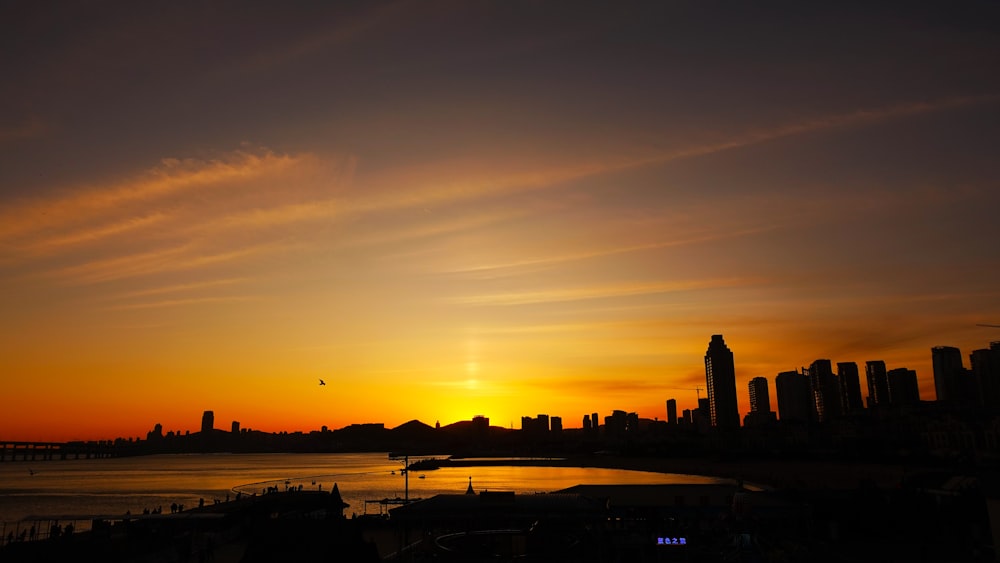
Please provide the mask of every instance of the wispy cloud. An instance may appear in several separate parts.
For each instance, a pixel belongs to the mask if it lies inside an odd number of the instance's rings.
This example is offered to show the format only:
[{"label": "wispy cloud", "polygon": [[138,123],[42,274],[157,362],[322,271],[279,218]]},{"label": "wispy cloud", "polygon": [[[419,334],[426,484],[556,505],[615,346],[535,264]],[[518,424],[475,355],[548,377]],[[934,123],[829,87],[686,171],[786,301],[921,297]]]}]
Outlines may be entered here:
[{"label": "wispy cloud", "polygon": [[124,234],[151,226],[161,222],[169,216],[165,213],[159,212],[154,212],[147,215],[127,218],[120,221],[75,231],[65,234],[60,234],[39,240],[26,246],[25,250],[31,253],[42,253],[59,249],[63,247],[96,241],[112,236]]},{"label": "wispy cloud", "polygon": [[295,157],[264,151],[257,153],[238,151],[213,160],[177,159],[165,159],[160,166],[137,178],[108,186],[76,189],[59,196],[27,200],[7,206],[0,214],[0,242],[33,233],[63,229],[102,218],[101,214],[122,205],[153,201],[175,193],[215,186],[233,185],[238,180],[246,181],[289,168],[309,155]]},{"label": "wispy cloud", "polygon": [[172,272],[196,269],[289,249],[293,245],[280,243],[266,243],[217,252],[210,252],[187,245],[146,253],[122,256],[75,265],[51,272],[49,275],[63,282],[72,284],[105,282],[114,280]]},{"label": "wispy cloud", "polygon": [[[282,155],[263,149],[254,152],[238,151],[209,160],[169,159],[143,175],[101,187],[90,187],[22,200],[0,210],[0,245],[4,250],[1,266],[6,268],[35,259],[35,274],[27,274],[32,268],[23,268],[24,275],[53,279],[63,284],[89,284],[167,272],[190,271],[248,259],[291,248],[290,239],[302,244],[296,235],[316,221],[336,218],[339,207],[331,193],[350,183],[356,161],[351,158],[330,157],[322,161],[310,155]],[[292,225],[296,232],[276,231],[272,228]]]},{"label": "wispy cloud", "polygon": [[[381,179],[376,179],[374,187],[381,188],[351,202],[353,209],[359,213],[415,207],[422,207],[501,196],[514,193],[550,189],[581,179],[639,168],[706,156],[806,134],[867,125],[889,120],[982,104],[996,103],[1000,96],[972,96],[942,99],[926,102],[909,102],[876,108],[806,118],[779,125],[723,135],[718,140],[683,146],[599,155],[584,159],[518,169],[517,163],[504,163],[502,168],[482,162],[443,162],[432,165],[427,164],[401,171],[395,171]],[[393,188],[404,180],[410,188],[404,191]]]},{"label": "wispy cloud", "polygon": [[213,288],[238,284],[246,282],[250,278],[231,278],[210,280],[206,281],[150,288],[141,290],[133,291],[115,296],[118,298],[124,299],[157,295],[188,292],[209,288]]},{"label": "wispy cloud", "polygon": [[136,275],[162,267],[167,267],[171,262],[192,250],[192,244],[183,245],[146,252],[100,259],[61,268],[47,273],[48,276],[60,280],[65,283],[84,282],[94,282]]},{"label": "wispy cloud", "polygon": [[763,128],[735,135],[730,138],[704,144],[668,150],[621,164],[623,168],[666,163],[671,161],[698,157],[751,146],[784,138],[805,134],[837,129],[861,126],[888,120],[948,110],[980,104],[995,103],[1000,100],[1000,96],[967,96],[928,101],[908,102],[887,106],[808,118],[772,127]]},{"label": "wispy cloud", "polygon": [[666,241],[617,246],[600,249],[579,251],[515,261],[438,270],[438,273],[466,275],[477,278],[490,278],[499,271],[541,267],[629,253],[670,248],[758,234],[779,229],[782,225],[770,224],[761,226],[721,232],[707,232],[703,234],[696,234],[685,235]]},{"label": "wispy cloud", "polygon": [[540,213],[543,209],[535,208],[517,208],[470,215],[463,215],[457,218],[448,217],[442,220],[436,220],[430,213],[424,213],[422,217],[417,217],[412,220],[416,225],[406,225],[390,230],[368,235],[361,235],[348,240],[344,244],[350,246],[370,246],[395,243],[402,241],[426,238],[452,234],[497,224],[506,221]]},{"label": "wispy cloud", "polygon": [[128,310],[149,309],[218,303],[244,302],[260,300],[263,297],[254,295],[229,295],[227,296],[213,296],[192,298],[165,300],[126,304],[112,306],[107,308],[107,310]]},{"label": "wispy cloud", "polygon": [[407,0],[394,2],[365,5],[368,10],[352,17],[338,18],[335,25],[298,37],[294,41],[278,46],[269,46],[267,50],[254,54],[236,68],[242,72],[260,72],[333,48],[352,43],[402,16],[415,3]]},{"label": "wispy cloud", "polygon": [[616,297],[667,293],[696,290],[744,286],[756,281],[743,278],[722,279],[665,282],[629,283],[613,285],[570,288],[558,288],[543,290],[487,294],[457,297],[448,300],[453,303],[465,305],[492,306],[523,305],[540,303],[574,301]]}]

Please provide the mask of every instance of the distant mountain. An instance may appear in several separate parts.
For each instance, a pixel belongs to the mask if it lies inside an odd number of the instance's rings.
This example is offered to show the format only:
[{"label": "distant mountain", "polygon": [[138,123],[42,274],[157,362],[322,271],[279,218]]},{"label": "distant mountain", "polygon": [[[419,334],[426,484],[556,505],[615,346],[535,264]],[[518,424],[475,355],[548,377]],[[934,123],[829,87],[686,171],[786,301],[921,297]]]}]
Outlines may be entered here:
[{"label": "distant mountain", "polygon": [[429,430],[433,431],[432,427],[418,420],[414,419],[404,423],[392,429],[392,431],[420,431]]},{"label": "distant mountain", "polygon": [[471,431],[473,422],[469,420],[464,420],[445,425],[441,427],[441,430],[448,432],[467,432]]}]

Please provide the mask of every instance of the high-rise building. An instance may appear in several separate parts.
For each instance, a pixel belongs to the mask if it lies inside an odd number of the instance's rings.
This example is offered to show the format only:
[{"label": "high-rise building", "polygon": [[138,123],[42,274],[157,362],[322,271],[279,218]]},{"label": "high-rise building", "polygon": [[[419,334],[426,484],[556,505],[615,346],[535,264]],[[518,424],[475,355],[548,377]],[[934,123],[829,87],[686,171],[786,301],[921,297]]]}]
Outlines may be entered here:
[{"label": "high-rise building", "polygon": [[540,414],[536,416],[537,420],[538,428],[542,431],[547,433],[550,429],[550,425],[549,416],[546,414]]},{"label": "high-rise building", "polygon": [[537,429],[536,422],[532,417],[528,416],[522,416],[521,423],[521,428],[524,433],[529,433],[533,432]]},{"label": "high-rise building", "polygon": [[824,422],[836,417],[841,413],[840,386],[832,370],[832,362],[828,359],[820,359],[813,362],[808,369],[808,374],[813,396],[815,420]]},{"label": "high-rise building", "polygon": [[598,413],[595,412],[591,414],[591,419],[592,429],[596,432],[598,431],[600,426],[599,423]]},{"label": "high-rise building", "polygon": [[214,412],[210,410],[208,411],[204,411],[201,424],[201,432],[206,433],[211,432],[214,428]]},{"label": "high-rise building", "polygon": [[755,412],[766,413],[771,412],[770,400],[769,396],[767,379],[763,377],[754,377],[749,383],[749,390],[750,406],[751,412]]},{"label": "high-rise building", "polygon": [[667,400],[666,404],[667,412],[667,422],[670,424],[677,424],[677,404],[675,399],[672,398]]},{"label": "high-rise building", "polygon": [[608,437],[617,437],[625,434],[627,426],[628,413],[622,410],[613,410],[612,415],[605,417],[605,432]]},{"label": "high-rise building", "polygon": [[476,434],[482,437],[488,434],[490,425],[490,419],[483,415],[474,415],[471,421],[471,427]]},{"label": "high-rise building", "polygon": [[960,403],[964,402],[962,386],[965,371],[962,361],[961,352],[959,348],[948,346],[937,346],[932,348],[932,360],[934,381],[937,401],[944,402]]},{"label": "high-rise building", "polygon": [[779,373],[776,378],[776,393],[779,417],[782,422],[797,422],[804,423],[811,420],[813,407],[812,395],[807,375],[793,371]]},{"label": "high-rise building", "polygon": [[731,430],[736,429],[740,426],[736,389],[734,357],[732,352],[725,343],[722,335],[712,335],[705,357],[706,386],[708,395],[710,420],[713,427],[724,430]]},{"label": "high-rise building", "polygon": [[560,416],[552,416],[550,419],[550,431],[554,433],[561,432],[563,430],[562,419]]},{"label": "high-rise building", "polygon": [[866,361],[866,378],[868,390],[868,407],[880,406],[888,406],[890,402],[886,366],[884,361],[878,360]]},{"label": "high-rise building", "polygon": [[748,427],[761,426],[772,423],[776,420],[775,414],[771,409],[767,379],[763,377],[755,377],[748,383],[750,402],[750,411],[744,418],[744,426]]},{"label": "high-rise building", "polygon": [[973,377],[978,389],[978,394],[982,406],[989,411],[994,412],[1000,410],[1000,343],[994,342],[991,349],[982,349],[973,351],[970,356],[970,364]]},{"label": "high-rise building", "polygon": [[232,421],[231,428],[231,433],[234,434],[239,434],[240,432],[240,422],[238,421]]},{"label": "high-rise building", "polygon": [[890,399],[893,406],[902,406],[919,404],[920,400],[917,376],[915,370],[904,368],[895,368],[887,372]]},{"label": "high-rise building", "polygon": [[841,399],[842,412],[846,413],[855,412],[864,409],[861,394],[859,371],[857,363],[853,362],[837,362]]}]

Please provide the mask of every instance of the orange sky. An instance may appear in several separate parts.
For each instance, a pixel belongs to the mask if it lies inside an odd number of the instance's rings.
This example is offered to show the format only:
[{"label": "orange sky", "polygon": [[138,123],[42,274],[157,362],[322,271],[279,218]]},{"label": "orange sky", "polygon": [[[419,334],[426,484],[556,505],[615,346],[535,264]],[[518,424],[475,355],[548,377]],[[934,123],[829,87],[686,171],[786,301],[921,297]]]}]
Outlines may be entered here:
[{"label": "orange sky", "polygon": [[[158,422],[167,430],[197,430],[203,410],[214,410],[218,427],[305,431],[360,422],[452,422],[483,413],[496,425],[519,427],[520,416],[548,413],[577,428],[584,414],[622,409],[662,420],[666,398],[691,409],[704,378],[703,357],[711,334],[722,333],[735,356],[740,411],[748,410],[748,379],[761,376],[773,377],[821,358],[917,369],[923,399],[934,399],[930,347],[954,344],[967,354],[1000,338],[1000,331],[975,325],[1000,322],[997,161],[1000,46],[966,5],[943,24],[935,13],[900,19],[862,8],[797,13],[802,29],[775,28],[771,41],[740,42],[780,21],[765,11],[749,19],[640,3],[609,18],[596,8],[568,14],[486,4],[401,2],[364,8],[328,7],[308,15],[276,7],[232,19],[222,6],[193,24],[181,8],[164,16],[113,3],[91,13],[70,6],[59,18],[26,6],[3,24],[22,54],[10,63],[0,118],[0,397],[0,440],[57,440],[142,436]],[[58,34],[51,44],[38,40],[41,30]]]}]

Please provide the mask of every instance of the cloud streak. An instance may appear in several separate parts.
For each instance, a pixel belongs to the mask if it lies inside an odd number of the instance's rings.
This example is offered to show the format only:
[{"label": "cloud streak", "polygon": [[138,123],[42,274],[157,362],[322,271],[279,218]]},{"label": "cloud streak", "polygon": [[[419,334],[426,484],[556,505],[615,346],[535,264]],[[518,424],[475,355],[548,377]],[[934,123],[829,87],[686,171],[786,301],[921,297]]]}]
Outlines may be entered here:
[{"label": "cloud streak", "polygon": [[253,295],[232,295],[228,296],[216,296],[178,299],[154,301],[119,305],[108,307],[107,310],[128,310],[155,309],[193,305],[202,305],[207,304],[258,301],[263,298],[261,296]]},{"label": "cloud streak", "polygon": [[546,256],[524,260],[438,270],[436,273],[464,275],[480,279],[492,277],[501,271],[540,267],[546,267],[561,264],[636,252],[642,252],[696,244],[759,234],[779,229],[782,225],[768,225],[723,232],[707,233],[700,235],[686,235],[667,241],[617,246],[602,249],[571,252],[563,254]]},{"label": "cloud streak", "polygon": [[[734,133],[715,141],[679,147],[597,156],[545,166],[523,167],[519,171],[516,163],[448,162],[395,171],[373,181],[368,194],[345,202],[353,212],[362,214],[392,210],[473,201],[519,193],[552,189],[580,179],[701,157],[807,134],[864,126],[885,121],[976,105],[997,103],[999,96],[970,96],[943,99],[926,102],[908,102],[871,109],[866,109],[807,118],[775,126]],[[405,190],[398,189],[403,182],[409,187]]]},{"label": "cloud streak", "polygon": [[559,288],[531,291],[484,294],[450,298],[449,302],[462,305],[483,306],[511,306],[587,300],[606,298],[682,292],[696,290],[741,287],[758,282],[745,278],[727,278],[721,279],[663,282],[627,283],[614,285],[567,288]]},{"label": "cloud streak", "polygon": [[238,284],[246,282],[250,278],[226,278],[193,283],[179,284],[151,288],[129,292],[116,296],[117,298],[124,299],[176,293],[181,293],[199,290],[207,288],[213,288]]},{"label": "cloud streak", "polygon": [[61,196],[26,201],[8,207],[0,213],[0,241],[7,241],[35,233],[64,228],[91,220],[99,220],[103,214],[123,205],[155,201],[170,195],[245,181],[286,170],[309,156],[294,157],[265,151],[260,154],[238,151],[221,158],[207,161],[190,159],[164,159],[161,165],[141,177],[101,188],[87,188],[72,191]]},{"label": "cloud streak", "polygon": [[66,267],[47,274],[65,284],[90,284],[164,273],[199,269],[290,249],[293,245],[277,243],[266,243],[229,250],[213,252],[198,249],[189,245],[169,248],[151,252],[110,258]]}]

